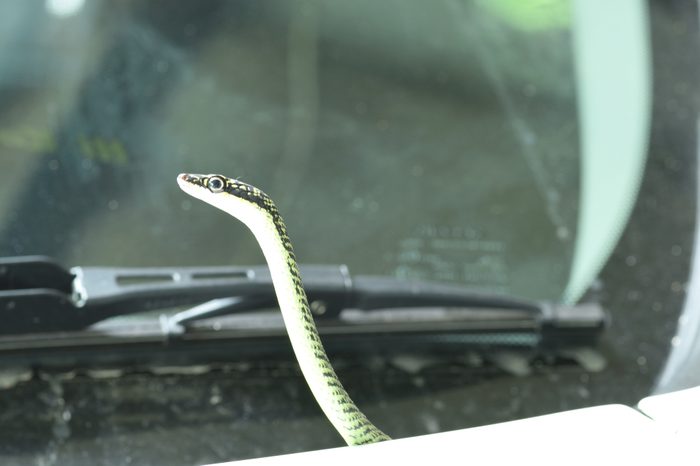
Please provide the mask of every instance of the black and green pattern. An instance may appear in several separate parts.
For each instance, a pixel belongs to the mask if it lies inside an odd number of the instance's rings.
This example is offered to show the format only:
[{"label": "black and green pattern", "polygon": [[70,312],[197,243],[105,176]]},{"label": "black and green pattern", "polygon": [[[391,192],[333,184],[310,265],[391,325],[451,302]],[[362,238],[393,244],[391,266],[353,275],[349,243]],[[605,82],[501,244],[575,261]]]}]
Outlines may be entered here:
[{"label": "black and green pattern", "polygon": [[[232,196],[254,204],[273,226],[276,232],[275,239],[281,245],[287,268],[285,276],[277,277],[273,276],[273,281],[278,280],[290,281],[294,292],[294,317],[302,330],[302,335],[292,335],[298,331],[287,326],[292,340],[296,337],[303,338],[304,350],[309,349],[313,356],[313,366],[308,374],[302,364],[302,371],[323,410],[341,435],[349,445],[358,445],[389,440],[388,436],[372,424],[354,403],[340,382],[328,358],[318,333],[308,302],[293,249],[283,220],[271,198],[259,189],[246,183],[218,175],[194,175],[184,174],[179,178],[187,183],[221,196]],[[320,378],[322,382],[321,388],[313,383]],[[322,390],[320,397],[317,390]],[[278,293],[281,307],[282,301]]]}]

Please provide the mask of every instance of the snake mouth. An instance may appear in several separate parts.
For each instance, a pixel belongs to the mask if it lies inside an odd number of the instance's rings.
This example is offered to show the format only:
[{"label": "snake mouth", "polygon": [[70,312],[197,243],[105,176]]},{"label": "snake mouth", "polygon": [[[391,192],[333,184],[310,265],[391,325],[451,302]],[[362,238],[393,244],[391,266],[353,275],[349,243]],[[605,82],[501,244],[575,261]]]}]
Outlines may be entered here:
[{"label": "snake mouth", "polygon": [[181,173],[177,178],[178,185],[180,185],[181,189],[185,189],[187,192],[191,192],[187,189],[198,188],[206,188],[206,181],[208,177],[207,175],[185,173]]},{"label": "snake mouth", "polygon": [[201,185],[204,177],[204,175],[195,174],[183,173],[179,175],[178,176],[178,181],[181,181],[194,184],[198,184]]}]

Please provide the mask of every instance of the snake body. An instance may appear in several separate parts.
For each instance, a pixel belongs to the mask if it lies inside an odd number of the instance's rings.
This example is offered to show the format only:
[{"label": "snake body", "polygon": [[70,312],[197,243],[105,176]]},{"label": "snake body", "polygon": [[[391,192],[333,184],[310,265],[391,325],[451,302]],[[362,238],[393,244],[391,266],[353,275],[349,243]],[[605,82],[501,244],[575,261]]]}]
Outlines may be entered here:
[{"label": "snake body", "polygon": [[226,212],[246,225],[258,241],[270,270],[275,291],[291,343],[302,372],[315,398],[326,416],[348,445],[358,445],[389,440],[388,436],[371,423],[354,403],[338,378],[329,360],[321,341],[310,310],[295,257],[285,224],[272,199],[258,188],[243,182],[218,175],[180,174],[177,181],[183,191]]}]

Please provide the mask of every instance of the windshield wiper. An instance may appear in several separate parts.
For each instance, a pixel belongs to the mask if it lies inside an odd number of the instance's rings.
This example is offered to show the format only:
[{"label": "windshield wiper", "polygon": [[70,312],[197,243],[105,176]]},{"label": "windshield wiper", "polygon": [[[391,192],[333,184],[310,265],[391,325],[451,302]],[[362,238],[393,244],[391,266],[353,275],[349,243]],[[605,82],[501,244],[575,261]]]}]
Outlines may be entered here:
[{"label": "windshield wiper", "polygon": [[[204,319],[276,308],[277,302],[267,266],[237,267],[184,267],[130,268],[74,267],[68,271],[49,258],[36,256],[0,259],[0,336],[80,331],[106,319],[135,313],[199,305],[161,320],[161,332],[172,338],[207,326],[193,325]],[[301,265],[301,271],[311,308],[318,320],[321,333],[354,334],[360,332],[381,335],[396,333],[416,335],[430,333],[472,333],[485,335],[529,333],[536,336],[532,344],[548,347],[593,345],[604,327],[606,318],[603,309],[596,302],[569,306],[477,293],[458,286],[428,282],[406,281],[391,277],[352,276],[345,265]]]}]

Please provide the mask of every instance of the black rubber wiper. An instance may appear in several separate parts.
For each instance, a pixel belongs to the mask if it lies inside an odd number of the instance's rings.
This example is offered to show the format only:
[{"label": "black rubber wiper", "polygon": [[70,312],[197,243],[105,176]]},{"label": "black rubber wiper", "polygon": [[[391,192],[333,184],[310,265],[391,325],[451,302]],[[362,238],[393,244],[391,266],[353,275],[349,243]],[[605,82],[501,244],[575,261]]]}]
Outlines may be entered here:
[{"label": "black rubber wiper", "polygon": [[[67,270],[47,257],[18,257],[0,259],[0,335],[78,331],[109,318],[147,311],[153,311],[199,305],[166,318],[163,332],[176,335],[185,333],[193,323],[215,317],[275,308],[277,302],[267,266],[237,267],[189,267],[129,268],[77,267]],[[311,308],[322,328],[335,328],[342,332],[406,333],[447,332],[471,332],[492,334],[525,332],[536,335],[536,344],[548,347],[593,345],[604,327],[606,313],[595,303],[567,306],[477,293],[458,286],[427,282],[405,281],[390,277],[352,276],[344,265],[301,265],[301,272]]]}]

